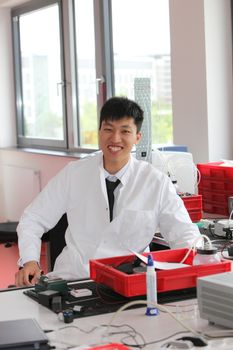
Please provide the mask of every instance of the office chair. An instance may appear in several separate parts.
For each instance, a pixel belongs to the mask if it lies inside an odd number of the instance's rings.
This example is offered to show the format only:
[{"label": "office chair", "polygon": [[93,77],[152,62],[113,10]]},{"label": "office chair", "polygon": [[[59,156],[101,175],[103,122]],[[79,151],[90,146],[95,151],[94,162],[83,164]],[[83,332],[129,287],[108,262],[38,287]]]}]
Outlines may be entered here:
[{"label": "office chair", "polygon": [[[52,270],[54,266],[55,261],[58,255],[59,255],[66,244],[64,236],[66,229],[68,225],[67,219],[67,215],[65,213],[54,227],[43,235],[42,240],[48,242],[49,242],[49,252],[50,264],[49,268]],[[6,248],[11,247],[12,244],[18,241],[16,229],[19,222],[6,222],[4,223],[0,223],[0,243],[4,243]]]},{"label": "office chair", "polygon": [[11,243],[17,243],[17,234],[16,230],[18,223],[19,222],[4,222],[0,223],[0,243],[4,243],[5,245],[5,247],[9,247],[13,244]]},{"label": "office chair", "polygon": [[45,241],[49,242],[49,254],[50,266],[48,266],[50,271],[53,270],[54,265],[57,257],[59,255],[66,244],[64,236],[65,236],[65,232],[67,228],[68,224],[67,220],[67,216],[68,215],[64,214],[55,226],[55,227],[50,230],[43,235],[42,240]]}]

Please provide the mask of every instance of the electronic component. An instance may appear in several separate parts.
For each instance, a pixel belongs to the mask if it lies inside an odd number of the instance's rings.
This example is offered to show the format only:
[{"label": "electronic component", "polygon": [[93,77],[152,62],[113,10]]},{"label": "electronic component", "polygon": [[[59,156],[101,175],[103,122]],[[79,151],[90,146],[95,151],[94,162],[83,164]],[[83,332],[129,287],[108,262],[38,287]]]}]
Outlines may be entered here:
[{"label": "electronic component", "polygon": [[227,248],[229,257],[233,257],[233,245],[231,245]]},{"label": "electronic component", "polygon": [[232,314],[233,306],[233,272],[226,272],[197,278],[197,295],[199,310],[201,318],[206,319],[210,322],[230,328],[233,328],[233,312]]},{"label": "electronic component", "polygon": [[73,307],[73,311],[77,313],[79,313],[83,311],[84,307],[80,305],[76,305]]},{"label": "electronic component", "polygon": [[39,278],[37,285],[36,283],[35,288],[35,292],[37,293],[48,290],[51,290],[59,292],[62,294],[67,294],[68,292],[68,288],[67,281],[59,278],[48,278],[47,276],[43,275]]},{"label": "electronic component", "polygon": [[64,323],[72,323],[74,319],[74,315],[73,310],[68,309],[66,310],[65,310],[62,312],[64,321]]},{"label": "electronic component", "polygon": [[214,227],[214,222],[211,220],[205,219],[201,219],[200,221],[202,224],[204,229],[209,229],[210,225],[213,229]]},{"label": "electronic component", "polygon": [[72,289],[70,292],[70,294],[76,298],[84,297],[89,296],[93,295],[92,294],[92,291],[90,289],[84,288],[82,289]]},{"label": "electronic component", "polygon": [[62,311],[62,297],[59,295],[55,296],[54,296],[51,301],[51,308],[54,312],[58,313],[58,312]]},{"label": "electronic component", "polygon": [[38,302],[42,305],[48,307],[50,307],[52,302],[52,300],[54,297],[59,295],[59,292],[51,290],[47,290],[39,292],[38,293]]},{"label": "electronic component", "polygon": [[220,220],[215,223],[214,228],[214,233],[218,236],[222,236],[227,238],[228,239],[232,239],[233,224],[233,220],[230,220],[226,219],[224,220]]}]

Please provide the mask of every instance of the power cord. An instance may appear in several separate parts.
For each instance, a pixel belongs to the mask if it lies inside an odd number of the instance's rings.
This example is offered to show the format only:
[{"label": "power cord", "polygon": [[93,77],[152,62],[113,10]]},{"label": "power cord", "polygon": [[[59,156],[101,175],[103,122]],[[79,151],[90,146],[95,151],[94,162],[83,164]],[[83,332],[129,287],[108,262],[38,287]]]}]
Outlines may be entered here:
[{"label": "power cord", "polygon": [[[180,320],[171,312],[165,307],[157,303],[153,302],[153,305],[161,311],[168,313],[171,317],[175,319],[182,327],[190,332],[196,336],[200,336],[199,335],[195,330],[191,328],[186,324]],[[147,305],[147,301],[145,300],[136,300],[128,303],[119,308],[113,315],[108,325],[107,332],[109,332],[109,328],[112,324],[114,320],[118,315],[120,313],[124,310],[135,305]]]},{"label": "power cord", "polygon": [[[175,321],[181,325],[181,326],[186,330],[180,333],[186,332],[190,332],[193,335],[195,339],[199,339],[203,344],[208,345],[207,341],[206,340],[201,338],[202,334],[193,329],[186,324],[180,320],[171,312],[165,307],[157,303],[153,302],[153,305],[161,311],[164,312],[168,313],[171,317],[175,319]],[[108,324],[107,331],[107,337],[108,335],[113,322],[118,315],[123,311],[130,307],[134,306],[135,305],[147,305],[147,301],[140,300],[136,300],[128,303],[124,305],[115,312],[111,318]],[[174,334],[170,336],[160,340],[148,343],[146,343],[146,345],[151,344],[165,340],[174,335]],[[131,346],[133,345],[126,344],[125,345]]]}]

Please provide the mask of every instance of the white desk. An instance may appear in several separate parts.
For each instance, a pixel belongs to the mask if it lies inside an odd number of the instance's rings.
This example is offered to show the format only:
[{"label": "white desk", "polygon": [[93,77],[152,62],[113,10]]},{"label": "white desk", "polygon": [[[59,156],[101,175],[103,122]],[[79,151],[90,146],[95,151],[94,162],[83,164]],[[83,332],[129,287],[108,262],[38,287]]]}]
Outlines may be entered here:
[{"label": "white desk", "polygon": [[[43,330],[54,330],[56,331],[48,334],[48,338],[57,340],[56,349],[67,349],[68,344],[78,346],[74,349],[81,349],[80,345],[97,343],[100,344],[103,339],[102,334],[106,332],[106,327],[99,329],[88,334],[80,331],[72,326],[79,327],[87,331],[94,327],[109,323],[114,314],[109,314],[75,319],[73,323],[67,324],[59,320],[57,315],[48,309],[23,294],[23,289],[0,292],[0,302],[1,308],[0,317],[0,321],[5,320],[29,318],[36,318]],[[185,330],[168,314],[162,313],[158,316],[151,317],[145,316],[145,307],[135,309],[122,311],[114,320],[112,324],[117,325],[127,324],[131,326],[144,337],[146,343],[164,338],[176,332]],[[186,324],[194,329],[203,331],[221,329],[218,327],[209,325],[207,321],[200,319],[198,315],[197,300],[185,300],[187,301],[177,302],[172,306],[166,305],[170,311],[173,311]],[[224,338],[226,339],[210,340],[208,346],[202,349],[209,350],[219,349],[228,350],[232,350],[232,338]],[[108,339],[104,338],[104,342],[119,342],[125,337],[124,333],[108,337]],[[160,349],[161,345],[167,341],[162,342],[144,347],[149,350]],[[188,335],[188,333],[174,335],[173,339]],[[128,339],[128,343],[133,343],[133,339]],[[138,341],[141,342],[141,338],[137,337]],[[192,349],[201,349],[196,347],[192,347]],[[58,329],[65,327],[62,331]],[[116,331],[116,329],[111,329],[111,331]]]}]

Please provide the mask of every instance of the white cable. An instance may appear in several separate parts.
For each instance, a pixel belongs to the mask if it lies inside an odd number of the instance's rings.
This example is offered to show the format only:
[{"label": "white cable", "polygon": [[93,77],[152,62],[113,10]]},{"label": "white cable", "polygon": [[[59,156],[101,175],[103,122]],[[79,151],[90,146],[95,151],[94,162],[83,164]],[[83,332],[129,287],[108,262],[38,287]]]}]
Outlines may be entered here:
[{"label": "white cable", "polygon": [[192,245],[189,249],[188,251],[180,262],[181,263],[183,263],[186,259],[187,258],[191,251],[195,251],[196,249],[196,245],[200,239],[202,239],[203,245],[203,250],[204,248],[204,240],[205,238],[208,242],[208,244],[210,248],[212,247],[212,243],[209,237],[203,234],[199,236],[198,236],[194,241]]},{"label": "white cable", "polygon": [[[183,159],[177,159],[174,161],[171,156],[170,159],[168,157],[167,162],[167,170],[171,175],[175,177],[176,181],[177,179],[177,170],[180,168],[191,168],[192,172],[193,172],[194,184],[194,191],[195,193],[198,186],[197,179],[198,178],[197,174],[198,170],[196,166],[192,160],[190,163],[185,162]],[[179,187],[179,182],[178,185]]]},{"label": "white cable", "polygon": [[197,177],[197,181],[196,185],[198,188],[199,183],[200,185],[201,177],[201,173],[199,169],[198,168],[197,166],[196,168],[198,176]]},{"label": "white cable", "polygon": [[[128,303],[119,308],[113,315],[110,320],[107,326],[107,336],[109,335],[110,331],[110,327],[112,324],[115,318],[124,310],[132,306],[137,305],[147,305],[147,301],[145,300],[136,300]],[[159,304],[154,302],[154,306],[159,309],[159,310],[167,313],[179,323],[182,327],[190,332],[194,335],[198,337],[200,337],[200,334],[196,331],[180,320],[171,312],[165,307]]]},{"label": "white cable", "polygon": [[[233,213],[233,209],[232,209],[229,216],[229,221],[230,221]],[[230,223],[229,222],[229,224],[230,224]]]}]

